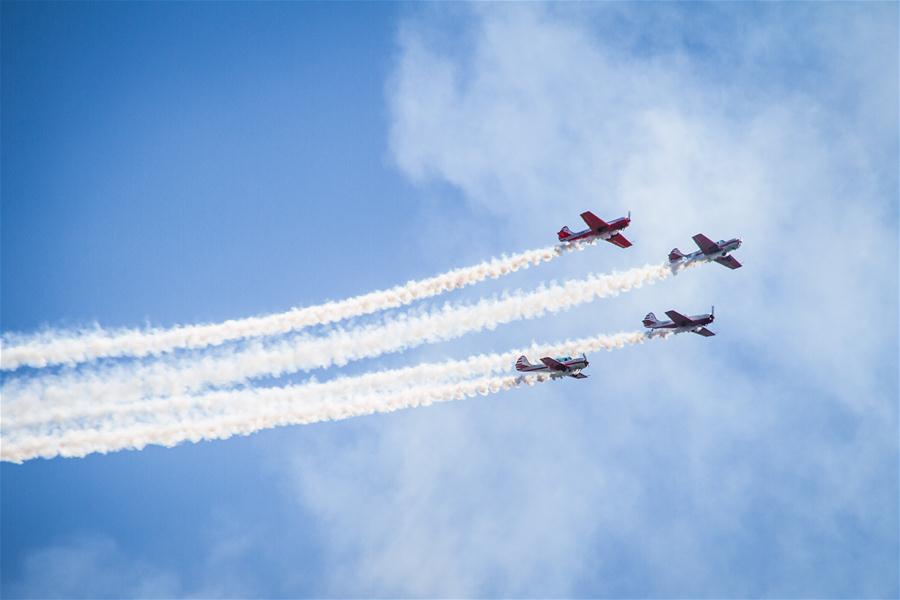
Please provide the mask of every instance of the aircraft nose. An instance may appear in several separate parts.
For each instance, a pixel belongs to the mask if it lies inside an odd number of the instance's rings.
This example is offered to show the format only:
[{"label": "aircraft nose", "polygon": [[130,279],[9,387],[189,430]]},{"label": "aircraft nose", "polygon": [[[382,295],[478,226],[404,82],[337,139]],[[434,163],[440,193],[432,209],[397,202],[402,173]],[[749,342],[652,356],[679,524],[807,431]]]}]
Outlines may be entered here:
[{"label": "aircraft nose", "polygon": [[739,247],[741,246],[743,242],[742,238],[737,238],[737,246]]}]

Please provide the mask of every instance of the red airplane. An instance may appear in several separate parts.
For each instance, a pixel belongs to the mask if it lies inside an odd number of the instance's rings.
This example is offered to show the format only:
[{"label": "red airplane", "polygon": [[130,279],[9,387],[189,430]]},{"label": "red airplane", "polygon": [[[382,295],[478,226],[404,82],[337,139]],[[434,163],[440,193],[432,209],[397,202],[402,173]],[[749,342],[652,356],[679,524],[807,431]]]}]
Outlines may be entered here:
[{"label": "red airplane", "polygon": [[595,238],[607,241],[622,248],[630,247],[632,243],[619,232],[630,225],[630,211],[627,217],[622,217],[607,223],[588,210],[580,215],[587,225],[589,229],[574,233],[565,225],[558,233],[558,241],[567,243],[588,241]]}]

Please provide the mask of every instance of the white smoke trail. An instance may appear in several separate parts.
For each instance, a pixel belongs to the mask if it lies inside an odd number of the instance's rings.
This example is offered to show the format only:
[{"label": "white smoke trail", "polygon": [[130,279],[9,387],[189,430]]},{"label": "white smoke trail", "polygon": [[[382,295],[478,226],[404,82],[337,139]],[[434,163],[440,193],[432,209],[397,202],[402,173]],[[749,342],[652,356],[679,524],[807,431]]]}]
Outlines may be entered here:
[{"label": "white smoke trail", "polygon": [[[508,371],[518,356],[525,354],[536,357],[595,352],[601,350],[610,351],[643,342],[651,336],[642,331],[588,337],[549,345],[538,345],[497,353],[474,355],[462,360],[454,360],[379,371],[351,377],[342,377],[326,382],[308,382],[294,388],[294,401],[306,401],[318,398],[341,398],[355,394],[366,394],[441,381],[452,381]],[[185,395],[123,403],[64,405],[51,406],[31,411],[18,409],[15,405],[5,407],[2,424],[4,438],[17,434],[18,430],[28,429],[28,435],[43,435],[69,426],[103,428],[119,428],[136,421],[145,420],[154,416],[189,411],[219,411],[223,402],[238,402],[238,409],[247,404],[247,398],[237,393],[223,394],[214,392],[198,396]]]},{"label": "white smoke trail", "polygon": [[155,356],[177,349],[194,349],[217,345],[237,339],[285,334],[311,326],[331,323],[405,305],[416,301],[475,284],[490,278],[494,279],[553,259],[573,250],[580,250],[590,244],[581,243],[553,246],[492,259],[470,267],[460,268],[432,277],[346,299],[265,316],[226,321],[222,323],[179,326],[167,329],[136,330],[132,329],[109,331],[101,329],[87,332],[50,332],[28,337],[4,336],[0,370],[13,370],[23,366],[42,367],[58,364],[72,365],[104,357],[130,356],[135,357]]},{"label": "white smoke trail", "polygon": [[321,400],[310,402],[295,402],[296,386],[278,388],[216,392],[220,396],[239,395],[241,402],[262,405],[264,409],[251,414],[224,414],[208,419],[193,419],[189,413],[176,413],[159,423],[140,423],[124,429],[105,429],[60,431],[41,436],[16,437],[5,439],[0,450],[0,460],[20,463],[33,458],[82,457],[92,453],[106,453],[124,449],[141,449],[150,444],[170,447],[185,441],[197,442],[202,440],[223,439],[237,435],[243,435],[283,425],[305,424],[392,411],[481,395],[487,395],[514,388],[524,384],[531,385],[548,380],[548,376],[505,376],[442,384],[425,384],[404,390],[357,395],[344,402]]},{"label": "white smoke trail", "polygon": [[338,330],[324,337],[303,336],[269,345],[254,340],[241,350],[232,350],[213,356],[172,358],[149,365],[119,365],[85,373],[68,373],[4,382],[2,395],[29,412],[37,407],[138,400],[143,397],[172,396],[264,376],[278,376],[302,370],[345,364],[350,361],[404,350],[421,344],[448,340],[517,320],[534,318],[662,280],[674,273],[667,265],[649,265],[620,273],[588,277],[540,287],[536,291],[486,299],[472,305],[445,305],[442,309],[418,316],[404,315],[389,322],[347,330]]}]

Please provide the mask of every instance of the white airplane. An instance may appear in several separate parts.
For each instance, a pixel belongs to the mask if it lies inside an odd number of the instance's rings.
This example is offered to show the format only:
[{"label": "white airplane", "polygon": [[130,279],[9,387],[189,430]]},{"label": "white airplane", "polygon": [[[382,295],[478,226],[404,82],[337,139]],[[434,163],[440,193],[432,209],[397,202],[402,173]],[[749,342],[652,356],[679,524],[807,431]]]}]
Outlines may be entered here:
[{"label": "white airplane", "polygon": [[674,333],[692,332],[707,337],[716,335],[704,326],[714,322],[714,308],[713,306],[710,313],[688,317],[674,310],[666,311],[666,315],[672,320],[666,321],[659,321],[652,312],[647,314],[643,320],[643,325],[649,329],[648,335],[665,332]]},{"label": "white airplane", "polygon": [[724,241],[714,242],[700,232],[692,237],[700,250],[685,256],[678,248],[674,248],[669,255],[669,262],[673,267],[680,264],[686,264],[698,259],[710,260],[732,269],[737,269],[743,265],[733,257],[727,254],[741,247],[742,241],[739,237]]},{"label": "white airplane", "polygon": [[524,355],[519,357],[515,365],[518,372],[549,372],[552,378],[555,378],[567,376],[580,379],[589,377],[580,372],[590,364],[583,353],[580,357],[573,358],[568,356],[552,358],[550,357],[544,357],[540,359],[543,364],[539,365],[532,365]]}]

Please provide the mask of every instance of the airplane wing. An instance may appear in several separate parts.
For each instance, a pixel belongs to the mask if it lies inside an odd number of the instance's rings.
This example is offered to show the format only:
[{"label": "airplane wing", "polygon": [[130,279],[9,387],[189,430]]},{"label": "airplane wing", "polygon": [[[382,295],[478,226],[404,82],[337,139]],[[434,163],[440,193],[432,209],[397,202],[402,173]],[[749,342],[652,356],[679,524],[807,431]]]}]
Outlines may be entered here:
[{"label": "airplane wing", "polygon": [[706,337],[710,337],[715,335],[716,334],[704,327],[700,328],[693,333],[696,333],[702,336]]},{"label": "airplane wing", "polygon": [[589,211],[581,213],[581,217],[591,230],[599,230],[607,228],[608,224],[604,221]]},{"label": "airplane wing", "polygon": [[665,313],[672,321],[676,326],[681,327],[688,326],[694,323],[692,320],[684,315],[674,310],[670,310]]},{"label": "airplane wing", "polygon": [[580,372],[572,374],[570,376],[577,379],[583,379],[589,377]]},{"label": "airplane wing", "polygon": [[722,265],[731,269],[736,269],[742,266],[740,262],[732,256],[727,256],[715,259],[715,263],[716,262]]},{"label": "airplane wing", "polygon": [[543,363],[546,366],[552,371],[566,371],[568,370],[566,366],[550,357],[545,357],[540,359]]},{"label": "airplane wing", "polygon": [[718,245],[703,234],[699,233],[692,238],[698,246],[705,254],[709,254],[715,252],[720,249]]},{"label": "airplane wing", "polygon": [[633,244],[621,234],[617,233],[609,238],[607,241],[622,248],[630,247]]}]

